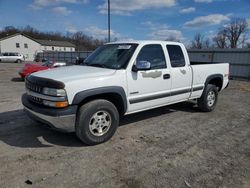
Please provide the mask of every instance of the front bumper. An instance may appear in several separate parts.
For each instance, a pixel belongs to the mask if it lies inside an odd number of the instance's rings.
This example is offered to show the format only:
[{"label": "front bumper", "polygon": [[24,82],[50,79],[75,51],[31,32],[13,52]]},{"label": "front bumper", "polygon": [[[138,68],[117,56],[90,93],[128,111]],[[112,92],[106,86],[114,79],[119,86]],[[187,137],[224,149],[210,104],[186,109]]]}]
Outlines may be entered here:
[{"label": "front bumper", "polygon": [[27,94],[22,95],[22,101],[24,108],[24,110],[26,113],[30,118],[40,122],[49,126],[50,128],[65,132],[74,132],[75,130],[75,124],[76,116],[77,106],[75,105],[60,109],[46,107],[38,105],[35,104],[29,101],[28,98]]}]

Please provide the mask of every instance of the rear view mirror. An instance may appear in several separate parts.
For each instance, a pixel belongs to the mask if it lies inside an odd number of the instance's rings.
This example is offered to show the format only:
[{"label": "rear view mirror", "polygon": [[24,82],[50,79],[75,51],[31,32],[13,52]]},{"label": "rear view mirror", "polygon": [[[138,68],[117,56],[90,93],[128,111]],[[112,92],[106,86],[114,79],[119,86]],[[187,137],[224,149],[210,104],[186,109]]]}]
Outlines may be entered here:
[{"label": "rear view mirror", "polygon": [[140,71],[144,71],[152,69],[151,68],[151,63],[148,61],[136,61],[136,64],[133,65],[132,70],[133,71],[135,72]]}]

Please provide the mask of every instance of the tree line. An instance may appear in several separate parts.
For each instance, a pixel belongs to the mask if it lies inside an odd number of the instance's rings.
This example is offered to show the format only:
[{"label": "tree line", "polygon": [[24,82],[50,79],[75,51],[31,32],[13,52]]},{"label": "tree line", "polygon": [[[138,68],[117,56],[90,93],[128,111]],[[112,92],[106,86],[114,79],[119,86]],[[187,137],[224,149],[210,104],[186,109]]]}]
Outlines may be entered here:
[{"label": "tree line", "polygon": [[190,48],[196,49],[211,48],[222,48],[220,49],[229,48],[250,48],[250,44],[247,40],[248,28],[248,24],[245,18],[233,18],[229,24],[223,26],[223,27],[219,28],[217,34],[211,39],[206,37],[200,33],[196,34],[191,42],[191,44]]},{"label": "tree line", "polygon": [[3,38],[17,33],[21,33],[27,35],[32,38],[37,39],[49,40],[64,41],[68,41],[72,43],[76,46],[76,51],[92,50],[96,49],[99,46],[104,43],[104,41],[96,39],[85,34],[81,31],[75,32],[76,33],[71,33],[67,32],[66,34],[63,34],[59,32],[43,32],[36,29],[28,25],[27,26],[22,28],[22,27],[17,28],[12,26],[7,26],[1,30],[0,31],[0,38]]}]

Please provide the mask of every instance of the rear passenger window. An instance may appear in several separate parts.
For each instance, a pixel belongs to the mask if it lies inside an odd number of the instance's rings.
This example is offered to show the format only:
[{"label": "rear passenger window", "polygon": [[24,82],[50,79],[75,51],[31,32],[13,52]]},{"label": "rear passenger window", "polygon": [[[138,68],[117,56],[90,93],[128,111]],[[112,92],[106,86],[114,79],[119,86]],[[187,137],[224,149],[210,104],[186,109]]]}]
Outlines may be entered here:
[{"label": "rear passenger window", "polygon": [[171,65],[173,67],[184,67],[185,65],[185,61],[183,53],[181,47],[177,45],[167,45],[167,48],[170,59]]},{"label": "rear passenger window", "polygon": [[164,53],[162,48],[161,45],[157,44],[154,44],[150,45],[146,45],[143,47],[142,48],[137,57],[137,61],[147,61],[151,63],[151,69],[159,69],[166,68],[166,63]]}]

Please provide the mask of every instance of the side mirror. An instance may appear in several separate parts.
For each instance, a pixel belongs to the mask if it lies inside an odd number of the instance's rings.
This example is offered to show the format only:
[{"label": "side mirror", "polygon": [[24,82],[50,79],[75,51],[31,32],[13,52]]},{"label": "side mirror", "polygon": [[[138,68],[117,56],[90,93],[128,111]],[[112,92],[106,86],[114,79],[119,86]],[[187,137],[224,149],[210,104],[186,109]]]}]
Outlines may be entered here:
[{"label": "side mirror", "polygon": [[133,65],[132,70],[133,72],[142,71],[150,70],[151,68],[151,63],[148,61],[136,61],[136,64]]}]

